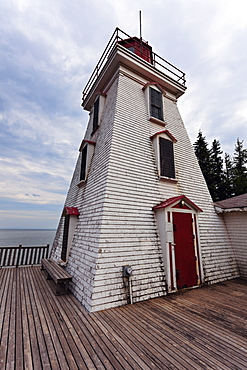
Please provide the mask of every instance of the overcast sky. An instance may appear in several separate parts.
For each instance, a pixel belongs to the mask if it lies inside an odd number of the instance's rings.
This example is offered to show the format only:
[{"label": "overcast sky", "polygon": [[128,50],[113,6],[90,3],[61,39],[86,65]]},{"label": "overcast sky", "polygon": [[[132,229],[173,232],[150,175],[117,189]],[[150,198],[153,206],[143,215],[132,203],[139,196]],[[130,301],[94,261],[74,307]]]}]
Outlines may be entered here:
[{"label": "overcast sky", "polygon": [[200,128],[210,144],[214,138],[219,140],[224,152],[232,153],[238,136],[247,148],[247,33],[246,0],[62,0],[5,0],[0,2],[0,179],[1,186],[0,199],[0,228],[56,228],[62,209],[88,119],[88,113],[81,109],[81,92],[115,28],[118,27],[132,36],[139,36],[139,10],[142,10],[142,35],[152,46],[155,52],[185,72],[187,79],[187,92],[179,99],[178,106],[193,144]]}]

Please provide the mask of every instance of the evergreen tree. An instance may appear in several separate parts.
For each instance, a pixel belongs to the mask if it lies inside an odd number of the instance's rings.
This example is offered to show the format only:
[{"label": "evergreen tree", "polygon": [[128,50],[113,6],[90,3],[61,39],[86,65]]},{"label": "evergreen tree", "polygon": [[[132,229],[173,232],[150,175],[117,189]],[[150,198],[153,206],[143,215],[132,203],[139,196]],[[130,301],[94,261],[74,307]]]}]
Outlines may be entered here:
[{"label": "evergreen tree", "polygon": [[222,152],[220,144],[218,140],[214,139],[210,152],[210,161],[211,169],[210,167],[211,179],[211,193],[213,200],[214,201],[218,201],[222,200],[226,198],[225,180],[225,176],[223,166]]},{"label": "evergreen tree", "polygon": [[227,152],[225,155],[225,171],[223,165],[222,152],[219,141],[215,139],[212,143],[212,147],[209,151],[208,147],[208,143],[200,130],[197,139],[197,140],[194,144],[194,149],[200,166],[208,187],[210,193],[214,202],[242,194],[247,193],[247,149],[243,148],[243,143],[238,137],[233,158],[232,160],[230,156]]},{"label": "evergreen tree", "polygon": [[201,131],[199,131],[198,135],[197,140],[194,144],[194,150],[196,155],[201,169],[208,187],[211,197],[214,192],[214,186],[212,181],[211,160],[211,153],[209,149],[208,148],[208,143],[206,142],[206,138],[203,136]]},{"label": "evergreen tree", "polygon": [[233,163],[231,158],[229,154],[227,153],[225,153],[225,177],[225,182],[224,180],[225,186],[225,199],[232,197],[234,195],[233,188],[234,174],[233,167]]},{"label": "evergreen tree", "polygon": [[247,151],[243,146],[243,141],[240,141],[238,137],[235,147],[235,150],[233,160],[233,172],[234,176],[233,183],[233,187],[234,195],[240,195],[246,193],[247,193]]}]

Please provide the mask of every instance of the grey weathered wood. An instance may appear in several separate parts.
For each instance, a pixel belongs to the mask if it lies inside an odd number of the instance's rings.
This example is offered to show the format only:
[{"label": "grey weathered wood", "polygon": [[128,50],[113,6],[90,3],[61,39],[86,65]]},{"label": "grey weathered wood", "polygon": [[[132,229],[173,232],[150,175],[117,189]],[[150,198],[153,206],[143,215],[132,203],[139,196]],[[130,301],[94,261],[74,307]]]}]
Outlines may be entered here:
[{"label": "grey weathered wood", "polygon": [[51,278],[55,282],[56,286],[56,295],[63,294],[68,292],[69,284],[70,281],[72,281],[72,276],[67,272],[59,265],[54,261],[51,259],[42,259],[41,262],[42,266],[42,269],[45,269],[48,275],[48,279]]},{"label": "grey weathered wood", "polygon": [[53,295],[53,281],[47,281],[45,275],[37,265],[33,267],[8,268],[0,270],[0,369],[7,369],[80,369],[103,370],[124,369],[216,369],[246,369],[247,353],[246,341],[247,335],[245,324],[247,319],[247,281],[235,280],[188,291],[178,294],[94,313],[88,313],[72,294],[60,296]]}]

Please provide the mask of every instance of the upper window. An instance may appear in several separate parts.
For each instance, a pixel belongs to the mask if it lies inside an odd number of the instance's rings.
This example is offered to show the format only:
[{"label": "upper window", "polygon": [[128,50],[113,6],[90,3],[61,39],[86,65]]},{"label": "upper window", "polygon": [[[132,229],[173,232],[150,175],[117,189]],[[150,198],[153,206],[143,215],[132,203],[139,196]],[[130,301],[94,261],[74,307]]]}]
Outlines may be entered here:
[{"label": "upper window", "polygon": [[168,180],[173,179],[171,180],[176,180],[175,172],[174,149],[174,145],[177,141],[173,136],[168,130],[164,130],[154,134],[151,138],[153,142],[156,161],[158,173],[158,175],[161,179]]},{"label": "upper window", "polygon": [[175,170],[174,159],[173,142],[169,140],[162,137],[159,137],[159,144],[160,164],[160,176],[162,177],[175,178]]},{"label": "upper window", "polygon": [[164,97],[166,96],[166,92],[165,91],[158,83],[154,82],[147,82],[143,87],[142,89],[144,92],[148,111],[149,121],[162,126],[166,126],[166,124],[164,120]]},{"label": "upper window", "polygon": [[77,221],[77,219],[79,215],[78,209],[75,207],[65,207],[62,216],[64,216],[64,227],[62,245],[61,256],[61,260],[65,262],[68,258],[68,255],[72,241]]},{"label": "upper window", "polygon": [[82,149],[81,160],[81,166],[80,177],[80,181],[85,180],[86,178],[86,171],[87,157],[87,153],[88,145],[87,145]]},{"label": "upper window", "polygon": [[93,132],[97,129],[99,124],[98,125],[99,117],[99,97],[98,97],[95,102],[94,104],[93,115],[93,128],[92,132]]},{"label": "upper window", "polygon": [[135,48],[132,46],[130,47],[127,48],[127,49],[134,53],[135,52]]},{"label": "upper window", "polygon": [[96,94],[98,95],[97,96],[93,106],[93,110],[92,115],[93,113],[92,124],[92,131],[91,135],[93,135],[95,131],[96,131],[100,124],[101,118],[103,111],[106,95],[106,94],[100,92]]},{"label": "upper window", "polygon": [[65,217],[64,224],[63,241],[62,242],[61,259],[62,261],[66,261],[67,257],[68,238],[69,232],[69,227],[70,215],[66,215]]},{"label": "upper window", "polygon": [[81,146],[79,150],[81,153],[80,175],[79,178],[80,181],[78,185],[79,187],[80,183],[85,182],[86,179],[88,174],[94,150],[95,142],[87,140],[83,140]]},{"label": "upper window", "polygon": [[163,120],[163,108],[162,93],[159,91],[150,87],[150,112],[151,116],[156,118],[160,120]]}]

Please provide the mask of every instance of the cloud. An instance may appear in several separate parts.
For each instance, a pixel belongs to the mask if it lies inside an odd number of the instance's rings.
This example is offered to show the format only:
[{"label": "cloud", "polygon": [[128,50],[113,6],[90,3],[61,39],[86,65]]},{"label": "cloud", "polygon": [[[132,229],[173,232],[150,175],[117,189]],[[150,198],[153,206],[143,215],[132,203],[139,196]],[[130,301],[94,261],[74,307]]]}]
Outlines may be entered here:
[{"label": "cloud", "polygon": [[46,206],[47,214],[55,207],[62,207],[78,154],[78,148],[83,137],[89,115],[81,109],[81,92],[116,26],[133,35],[139,35],[139,10],[142,10],[142,37],[152,45],[155,52],[186,72],[188,90],[179,100],[178,105],[192,142],[194,142],[200,128],[209,142],[216,138],[221,142],[223,150],[232,153],[237,136],[247,144],[247,113],[246,109],[247,95],[246,82],[247,78],[246,59],[247,59],[245,1],[211,0],[206,1],[190,0],[138,0],[134,2],[129,0],[93,0],[89,2],[85,0],[62,1],[58,0],[11,0],[1,2],[0,7],[1,20],[0,29],[0,171],[1,201],[5,210],[10,207],[39,207],[42,216]]},{"label": "cloud", "polygon": [[40,197],[40,195],[38,194],[25,194],[25,196],[31,197],[29,196],[36,197]]}]

